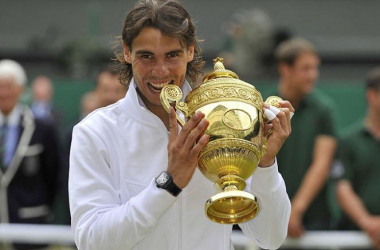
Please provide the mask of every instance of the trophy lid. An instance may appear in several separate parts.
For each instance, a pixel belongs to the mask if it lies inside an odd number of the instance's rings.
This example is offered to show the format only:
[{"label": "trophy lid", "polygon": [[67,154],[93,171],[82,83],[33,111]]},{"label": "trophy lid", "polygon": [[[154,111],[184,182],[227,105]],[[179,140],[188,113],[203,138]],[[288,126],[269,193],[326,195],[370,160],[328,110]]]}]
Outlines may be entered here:
[{"label": "trophy lid", "polygon": [[239,79],[238,75],[236,73],[229,70],[226,70],[223,64],[223,58],[218,57],[214,59],[213,58],[214,66],[214,71],[206,75],[203,79],[203,84],[206,83],[211,80],[219,78],[226,78]]},{"label": "trophy lid", "polygon": [[186,96],[185,101],[187,103],[189,114],[193,114],[199,108],[209,104],[225,101],[234,101],[247,103],[254,106],[259,110],[262,110],[262,98],[260,92],[252,85],[239,79],[238,75],[230,70],[226,70],[223,64],[223,59],[219,57],[213,60],[214,64],[214,70],[205,76],[202,83]]}]

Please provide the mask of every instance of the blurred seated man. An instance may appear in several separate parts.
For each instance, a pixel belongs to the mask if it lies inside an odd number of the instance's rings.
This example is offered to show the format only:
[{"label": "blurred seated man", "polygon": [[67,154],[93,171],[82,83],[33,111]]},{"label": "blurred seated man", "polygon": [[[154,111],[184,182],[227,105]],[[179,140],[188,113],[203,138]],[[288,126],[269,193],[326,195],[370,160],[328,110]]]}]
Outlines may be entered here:
[{"label": "blurred seated man", "polygon": [[380,178],[380,68],[377,68],[369,73],[366,83],[366,90],[365,94],[368,104],[367,115],[363,123],[362,121],[359,126],[355,126],[345,133],[340,140],[338,157],[344,168],[344,174],[338,182],[336,190],[338,201],[345,213],[344,217],[341,224],[342,229],[351,230],[362,230],[367,233],[375,248],[380,249],[380,186],[379,182]]},{"label": "blurred seated man", "polygon": [[104,107],[114,103],[121,99],[125,97],[126,92],[127,88],[119,82],[118,77],[119,79],[119,72],[113,71],[107,68],[101,71],[98,75],[96,82],[96,86],[94,91],[97,97],[99,103],[99,107]]},{"label": "blurred seated man", "polygon": [[[25,72],[21,65],[12,60],[0,60],[0,195],[0,223],[14,223],[41,224],[46,223],[58,190],[59,161],[57,135],[53,125],[42,120],[35,118],[31,110],[26,105],[22,104],[19,100],[27,80]],[[16,244],[15,249],[41,249],[42,245],[20,245]]]},{"label": "blurred seated man", "polygon": [[336,144],[332,104],[329,99],[321,93],[313,90],[319,75],[319,68],[320,60],[316,50],[310,42],[300,38],[296,38],[281,43],[276,52],[280,77],[278,92],[274,93],[291,102],[296,111],[292,121],[292,133],[281,149],[277,157],[279,164],[279,171],[284,178],[292,205],[291,214],[288,231],[288,237],[301,237],[305,230],[329,230],[331,217],[328,204],[326,182],[329,175],[331,162],[335,152]]}]

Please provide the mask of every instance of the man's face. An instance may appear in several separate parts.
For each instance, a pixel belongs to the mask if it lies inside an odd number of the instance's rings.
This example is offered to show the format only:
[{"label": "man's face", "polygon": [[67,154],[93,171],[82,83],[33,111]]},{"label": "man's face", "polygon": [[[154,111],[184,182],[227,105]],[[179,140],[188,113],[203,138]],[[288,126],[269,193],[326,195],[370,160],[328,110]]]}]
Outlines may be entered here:
[{"label": "man's face", "polygon": [[367,90],[367,96],[368,102],[370,107],[378,113],[380,114],[380,89],[371,89]]},{"label": "man's face", "polygon": [[45,102],[49,102],[51,100],[52,94],[52,85],[49,79],[48,79],[44,77],[40,77],[36,79],[35,80],[32,85],[34,99],[37,101]]},{"label": "man's face", "polygon": [[23,87],[17,84],[16,83],[12,78],[0,78],[0,110],[4,115],[8,115],[11,112],[18,102],[20,96],[23,90]]},{"label": "man's face", "polygon": [[97,96],[99,100],[99,103],[101,107],[107,106],[116,102],[124,97],[126,92],[126,87],[120,84],[118,80],[118,76],[117,75],[113,75],[108,72],[104,72],[99,75],[99,76],[97,80],[98,81],[96,89]]},{"label": "man's face", "polygon": [[163,87],[168,84],[173,84],[181,87],[185,79],[186,75],[187,63],[193,60],[194,54],[194,45],[187,48],[182,47],[179,39],[164,36],[159,30],[151,28],[144,28],[134,40],[131,47],[131,52],[124,46],[125,60],[132,65],[134,79],[142,98],[147,106],[161,106],[159,95]]},{"label": "man's face", "polygon": [[292,66],[286,65],[286,71],[285,75],[292,89],[298,93],[302,95],[306,95],[310,93],[313,89],[316,81],[319,75],[319,68],[320,60],[315,54],[311,53],[301,53],[298,57]]}]

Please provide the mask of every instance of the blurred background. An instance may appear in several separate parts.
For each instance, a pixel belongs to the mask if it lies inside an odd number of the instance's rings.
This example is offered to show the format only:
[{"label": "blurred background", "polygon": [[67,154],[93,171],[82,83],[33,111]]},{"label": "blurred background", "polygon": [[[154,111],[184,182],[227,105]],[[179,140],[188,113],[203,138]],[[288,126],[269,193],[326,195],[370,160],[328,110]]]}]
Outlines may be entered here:
[{"label": "blurred background", "polygon": [[[295,37],[301,37],[310,41],[315,47],[321,59],[320,74],[316,88],[333,100],[338,130],[342,131],[364,117],[366,113],[366,102],[364,92],[364,81],[369,70],[380,64],[380,1],[376,0],[285,0],[281,1],[271,0],[221,0],[217,1],[183,0],[182,2],[196,22],[198,36],[206,64],[205,69],[206,73],[212,70],[212,60],[218,56],[223,57],[226,68],[235,71],[241,79],[254,85],[265,97],[277,89],[279,78],[274,54],[278,45],[282,42]],[[98,90],[99,74],[112,64],[113,50],[117,36],[121,34],[124,18],[135,2],[130,0],[84,0],[76,1],[36,0],[32,1],[18,0],[0,0],[0,59],[11,59],[20,63],[26,70],[28,83],[21,100],[32,106],[33,100],[32,82],[41,75],[49,78],[52,85],[51,102],[59,110],[58,129],[63,152],[69,143],[68,138],[73,125],[94,108],[108,104],[91,104],[91,94],[107,90]],[[53,221],[58,224],[68,224],[67,207],[64,196],[57,204],[57,214]],[[114,90],[120,94],[117,98],[122,98],[126,90]],[[88,112],[84,111],[84,103],[90,105]],[[331,200],[335,199],[332,193]]]},{"label": "blurred background", "polygon": [[[352,0],[319,1],[315,0],[258,1],[248,0],[230,1],[226,0],[214,1],[187,0],[183,2],[196,21],[198,37],[205,41],[201,44],[206,62],[206,72],[212,65],[212,59],[219,55],[223,56],[232,64],[230,68],[237,71],[242,79],[259,87],[264,91],[267,85],[278,83],[273,56],[274,47],[281,41],[293,36],[303,37],[311,41],[316,47],[322,59],[320,74],[319,87],[327,88],[327,93],[335,96],[336,92],[345,91],[358,94],[357,103],[348,107],[356,109],[364,102],[356,86],[360,86],[368,70],[380,62],[380,28],[378,30],[380,2],[375,0],[360,1]],[[0,58],[11,58],[21,63],[26,69],[29,81],[41,74],[51,77],[55,86],[54,99],[56,104],[65,110],[65,125],[74,119],[78,112],[77,106],[81,94],[92,88],[98,70],[108,63],[113,56],[112,49],[115,36],[120,35],[124,18],[127,12],[133,5],[135,1],[92,1],[88,0],[76,1],[52,1],[42,0],[28,1],[16,0],[10,1],[2,0],[0,4]],[[251,58],[242,58],[244,64],[249,65],[243,60],[249,60],[257,65],[257,70],[252,70],[250,74],[243,68],[239,73],[239,59],[235,59],[236,67],[232,66],[234,61],[224,54],[233,50],[233,37],[247,27],[239,27],[245,22],[249,23],[253,37],[247,43],[253,44]],[[253,11],[257,13],[256,20],[243,20],[246,11]],[[237,52],[238,58],[250,53]],[[340,128],[346,125],[345,121],[339,121]],[[67,95],[71,97],[68,103]]]}]

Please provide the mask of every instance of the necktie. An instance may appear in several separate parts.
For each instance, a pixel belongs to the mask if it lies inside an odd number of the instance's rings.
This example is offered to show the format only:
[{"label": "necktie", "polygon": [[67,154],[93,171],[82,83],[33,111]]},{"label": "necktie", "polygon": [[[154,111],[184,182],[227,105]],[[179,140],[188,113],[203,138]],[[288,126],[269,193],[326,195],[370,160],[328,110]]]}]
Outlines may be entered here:
[{"label": "necktie", "polygon": [[0,169],[4,171],[6,166],[5,165],[4,161],[5,155],[5,146],[6,136],[6,132],[7,126],[5,121],[4,123],[0,128]]}]

